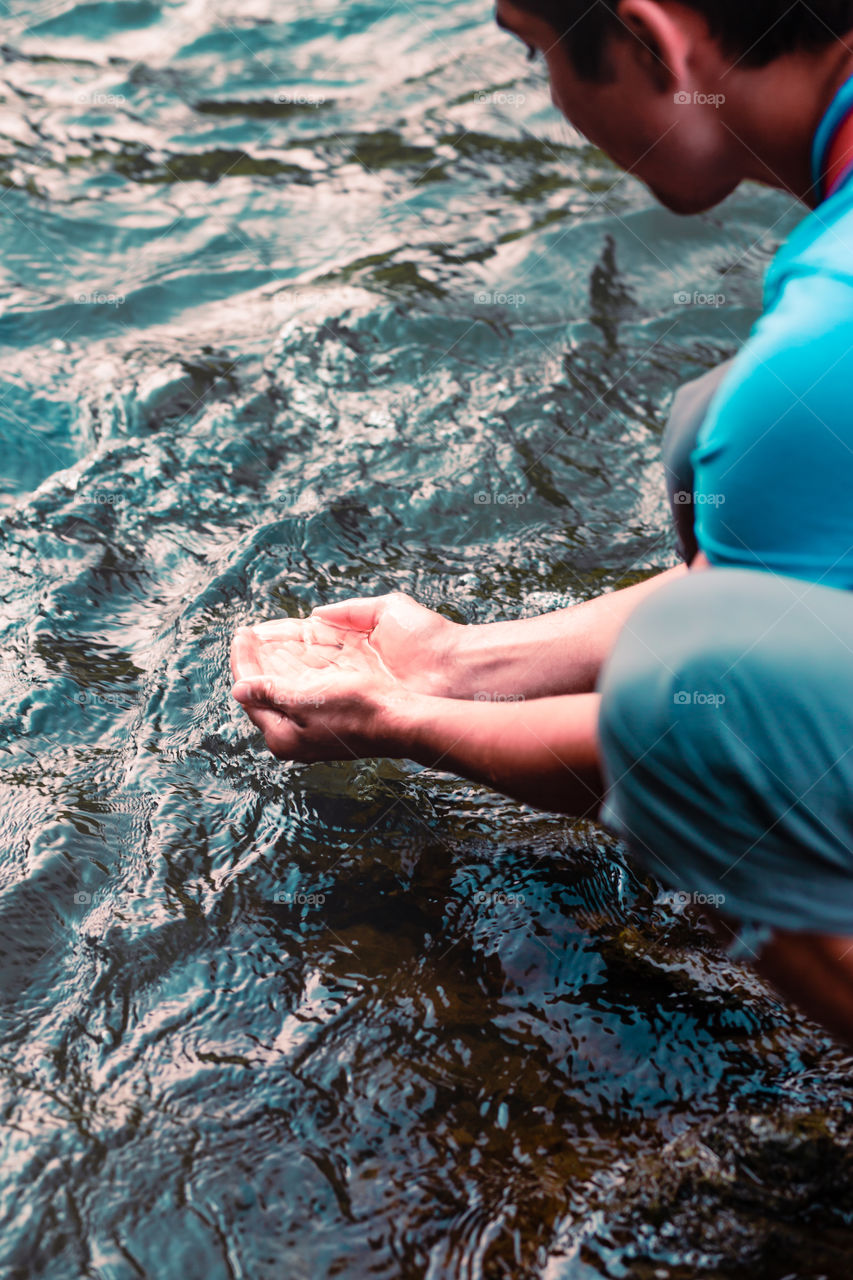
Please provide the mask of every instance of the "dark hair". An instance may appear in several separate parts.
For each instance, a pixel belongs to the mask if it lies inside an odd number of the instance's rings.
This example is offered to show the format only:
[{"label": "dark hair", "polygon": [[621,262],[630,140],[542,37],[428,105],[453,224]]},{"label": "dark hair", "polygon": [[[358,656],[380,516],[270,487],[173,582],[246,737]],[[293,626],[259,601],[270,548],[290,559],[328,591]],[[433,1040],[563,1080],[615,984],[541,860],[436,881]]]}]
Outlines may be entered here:
[{"label": "dark hair", "polygon": [[[738,58],[747,66],[762,66],[782,54],[799,49],[817,49],[841,37],[853,28],[853,0],[769,0],[682,0],[691,8],[705,16],[711,33],[729,56]],[[607,73],[604,55],[608,36],[619,30],[621,24],[615,12],[620,0],[513,0],[517,7],[546,20],[558,33],[577,74],[584,79],[600,79]]]}]

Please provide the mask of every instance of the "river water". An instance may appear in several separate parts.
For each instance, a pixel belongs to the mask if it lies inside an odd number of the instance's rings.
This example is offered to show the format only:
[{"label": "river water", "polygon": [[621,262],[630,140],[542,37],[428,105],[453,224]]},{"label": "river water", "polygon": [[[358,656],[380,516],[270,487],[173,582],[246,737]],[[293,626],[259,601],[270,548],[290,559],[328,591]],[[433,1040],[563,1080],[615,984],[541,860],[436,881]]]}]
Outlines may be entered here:
[{"label": "river water", "polygon": [[0,102],[0,407],[3,552],[0,933],[0,1277],[111,1280],[314,1280],[318,1277],[538,1277],[542,1280],[849,1277],[853,1249],[850,1061],[832,1040],[719,953],[705,928],[671,903],[601,829],[525,810],[478,787],[404,764],[276,765],[229,698],[228,645],[236,625],[356,594],[402,589],[466,622],[537,613],[673,564],[659,462],[660,435],[673,388],[730,355],[756,318],[765,264],[800,215],[784,197],[751,187],[697,220],[670,216],[555,115],[540,68],[493,26],[487,3],[383,0],[97,0],[88,4],[7,2]]}]

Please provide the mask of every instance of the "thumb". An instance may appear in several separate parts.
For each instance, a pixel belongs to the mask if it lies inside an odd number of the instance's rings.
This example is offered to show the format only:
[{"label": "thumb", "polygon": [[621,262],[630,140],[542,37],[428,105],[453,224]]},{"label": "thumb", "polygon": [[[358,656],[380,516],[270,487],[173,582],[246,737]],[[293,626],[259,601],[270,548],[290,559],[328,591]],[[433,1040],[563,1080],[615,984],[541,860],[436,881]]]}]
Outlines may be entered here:
[{"label": "thumb", "polygon": [[354,598],[331,604],[316,607],[312,612],[312,616],[317,617],[334,626],[367,632],[371,631],[376,625],[386,605],[387,597]]}]

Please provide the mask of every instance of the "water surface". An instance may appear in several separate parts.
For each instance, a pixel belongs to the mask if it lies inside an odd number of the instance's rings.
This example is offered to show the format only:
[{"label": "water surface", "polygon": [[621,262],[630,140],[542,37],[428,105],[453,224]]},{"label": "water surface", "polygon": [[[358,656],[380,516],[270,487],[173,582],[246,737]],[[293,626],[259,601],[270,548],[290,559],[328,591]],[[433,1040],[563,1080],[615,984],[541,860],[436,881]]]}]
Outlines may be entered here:
[{"label": "water surface", "polygon": [[800,216],[785,198],[751,187],[702,219],[677,220],[556,118],[541,76],[480,3],[220,0],[11,3],[6,6],[0,103],[2,626],[0,997],[2,1001],[0,1267],[3,1280],[215,1280],[338,1277],[724,1278],[849,1277],[851,1226],[850,1062],[830,1039],[727,960],[599,828],[538,814],[445,775],[385,762],[283,768],[268,757],[229,698],[228,645],[237,624],[357,594],[402,589],[466,622],[529,614],[585,598],[674,563],[659,462],[660,435],[673,388],[731,354],[756,318],[765,263]]}]

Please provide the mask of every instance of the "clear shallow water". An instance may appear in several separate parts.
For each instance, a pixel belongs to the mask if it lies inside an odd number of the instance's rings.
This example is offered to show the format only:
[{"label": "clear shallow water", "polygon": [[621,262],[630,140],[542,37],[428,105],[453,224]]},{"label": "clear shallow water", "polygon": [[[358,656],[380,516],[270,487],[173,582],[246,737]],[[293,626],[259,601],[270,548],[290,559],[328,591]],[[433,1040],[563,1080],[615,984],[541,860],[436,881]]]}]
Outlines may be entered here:
[{"label": "clear shallow water", "polygon": [[386,763],[280,768],[259,749],[228,697],[227,649],[236,624],[394,586],[468,621],[539,612],[673,562],[657,455],[669,397],[676,384],[731,354],[755,317],[767,258],[800,216],[781,196],[748,189],[703,219],[674,219],[556,118],[541,79],[478,3],[117,3],[10,4],[4,22],[0,132],[3,559],[0,930],[1,1277],[125,1278],[340,1277],[830,1277],[848,1280],[851,1248],[850,1062],[828,1039],[725,960],[597,828],[543,816],[443,776]]}]

